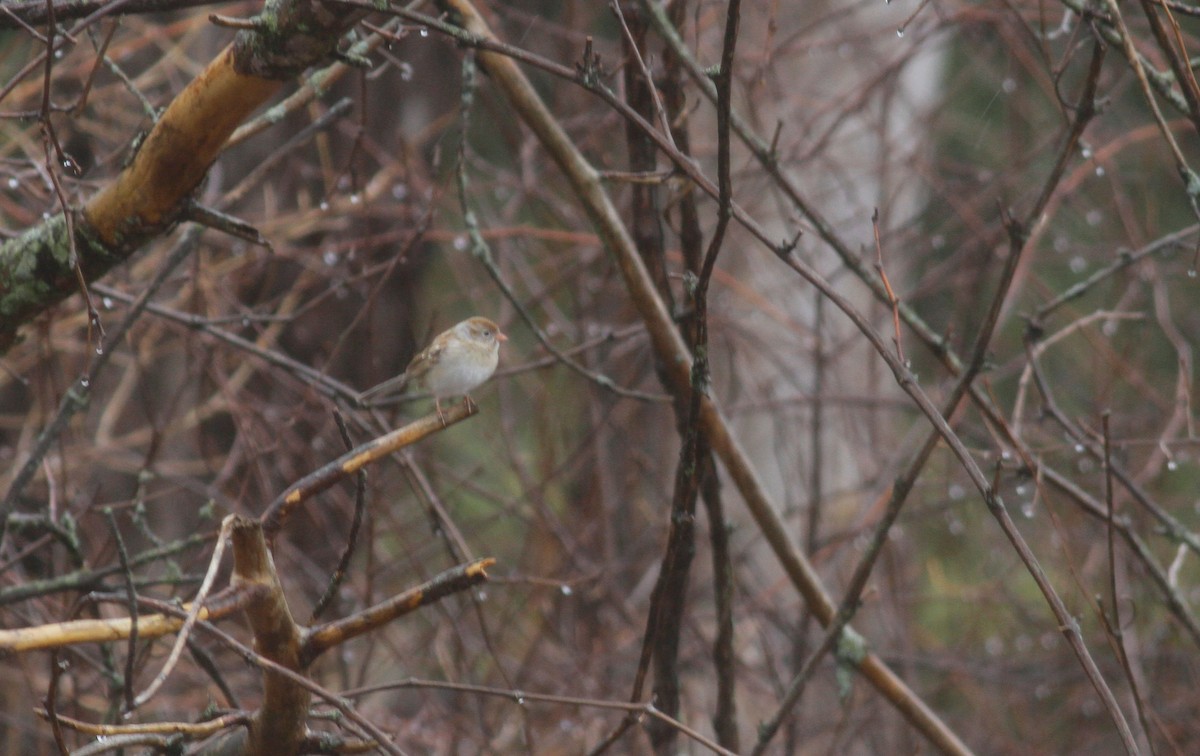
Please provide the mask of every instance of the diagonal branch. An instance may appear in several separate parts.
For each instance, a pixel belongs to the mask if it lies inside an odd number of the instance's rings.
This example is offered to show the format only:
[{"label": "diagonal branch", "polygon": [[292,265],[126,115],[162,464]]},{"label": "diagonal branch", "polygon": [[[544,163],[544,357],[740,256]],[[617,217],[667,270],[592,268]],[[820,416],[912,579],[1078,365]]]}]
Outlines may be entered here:
[{"label": "diagonal branch", "polygon": [[[668,368],[669,389],[680,397],[689,395],[692,358],[657,290],[614,204],[602,186],[598,172],[577,149],[513,59],[481,46],[478,60],[567,177],[607,249],[614,256],[632,300],[645,323],[654,348]],[[709,397],[701,398],[700,421],[714,452],[725,466],[772,551],[795,586],[823,624],[830,622],[836,608],[812,564],[794,543],[746,452],[732,432],[718,405]],[[970,750],[874,653],[864,655],[859,669],[921,732],[945,752],[969,754]],[[463,27],[476,38],[494,41],[496,37],[470,0],[443,0],[441,6],[456,16]]]}]

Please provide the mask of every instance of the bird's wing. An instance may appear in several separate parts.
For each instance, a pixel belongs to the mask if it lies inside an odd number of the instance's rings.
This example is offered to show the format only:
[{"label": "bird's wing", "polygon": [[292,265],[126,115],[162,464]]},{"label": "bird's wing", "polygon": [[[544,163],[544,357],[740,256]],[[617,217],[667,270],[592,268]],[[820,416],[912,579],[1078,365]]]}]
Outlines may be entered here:
[{"label": "bird's wing", "polygon": [[382,382],[362,393],[359,398],[366,399],[397,393],[404,389],[411,382],[419,383],[434,365],[438,364],[445,352],[445,347],[441,342],[436,342],[413,357],[404,373]]},{"label": "bird's wing", "polygon": [[405,374],[409,380],[420,381],[429,370],[439,363],[445,352],[445,345],[436,341],[427,348],[413,357],[406,369]]}]

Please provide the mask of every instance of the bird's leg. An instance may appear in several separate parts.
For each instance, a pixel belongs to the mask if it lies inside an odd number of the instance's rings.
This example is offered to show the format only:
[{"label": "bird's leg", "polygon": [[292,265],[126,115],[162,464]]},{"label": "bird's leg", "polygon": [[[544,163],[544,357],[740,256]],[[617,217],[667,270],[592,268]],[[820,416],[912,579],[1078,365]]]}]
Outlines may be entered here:
[{"label": "bird's leg", "polygon": [[469,412],[474,412],[478,410],[478,406],[469,395],[463,395]]},{"label": "bird's leg", "polygon": [[447,427],[447,422],[445,417],[440,407],[440,399],[435,396],[435,406],[437,414],[441,422],[443,428]]}]

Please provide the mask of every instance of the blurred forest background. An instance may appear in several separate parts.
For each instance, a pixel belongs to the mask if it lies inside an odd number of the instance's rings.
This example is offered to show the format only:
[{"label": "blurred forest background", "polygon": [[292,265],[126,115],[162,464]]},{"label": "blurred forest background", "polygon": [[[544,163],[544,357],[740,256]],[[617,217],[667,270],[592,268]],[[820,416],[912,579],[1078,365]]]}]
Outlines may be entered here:
[{"label": "blurred forest background", "polygon": [[[287,81],[226,145],[192,198],[245,224],[236,234],[177,216],[102,276],[81,265],[69,297],[38,309],[0,360],[0,631],[130,613],[126,594],[187,602],[197,594],[225,514],[259,515],[287,487],[346,452],[337,416],[356,445],[432,411],[428,398],[364,410],[353,395],[399,372],[432,335],[474,313],[493,318],[510,337],[494,380],[474,393],[480,412],[369,468],[360,529],[352,478],[300,506],[272,542],[275,565],[296,619],[305,624],[349,545],[349,562],[323,619],[349,616],[473,557],[495,557],[488,581],[342,644],[304,672],[410,753],[917,753],[1196,753],[1200,746],[1200,467],[1193,401],[1200,293],[1200,89],[1192,73],[1200,9],[1183,0],[1016,2],[933,0],[779,2],[514,0],[476,3],[504,49],[450,37],[469,3],[459,0],[362,15],[331,55]],[[166,106],[220,54],[258,3],[102,2],[80,7],[5,1],[0,9],[0,219],[7,266],[21,266],[19,236],[87,203],[113,181]],[[0,754],[107,752],[115,743],[67,727],[60,738],[36,711],[52,696],[59,714],[92,723],[192,722],[258,705],[263,674],[221,639],[197,632],[160,693],[127,717],[128,690],[142,691],[164,665],[172,637],[0,654]],[[584,192],[486,54],[515,59],[574,151],[597,170],[595,193]],[[597,194],[612,202],[676,336],[666,336],[609,235]],[[692,405],[671,337],[707,358],[712,413]],[[370,740],[317,695],[309,728]],[[204,749],[205,739],[146,735],[140,749]],[[111,334],[155,276],[166,279],[117,340]],[[734,217],[722,228],[718,195],[725,173]],[[235,616],[219,627],[248,644],[251,631]],[[838,606],[854,631],[826,636]],[[728,52],[730,99],[717,95]]]}]

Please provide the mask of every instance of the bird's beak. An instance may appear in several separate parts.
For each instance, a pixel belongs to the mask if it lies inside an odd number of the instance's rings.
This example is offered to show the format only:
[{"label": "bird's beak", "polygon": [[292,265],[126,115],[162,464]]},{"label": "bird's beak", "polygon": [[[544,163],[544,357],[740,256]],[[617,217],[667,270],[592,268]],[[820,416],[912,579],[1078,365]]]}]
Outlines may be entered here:
[{"label": "bird's beak", "polygon": [[508,340],[507,336],[501,332],[497,331],[496,337],[499,342],[504,342]]}]

